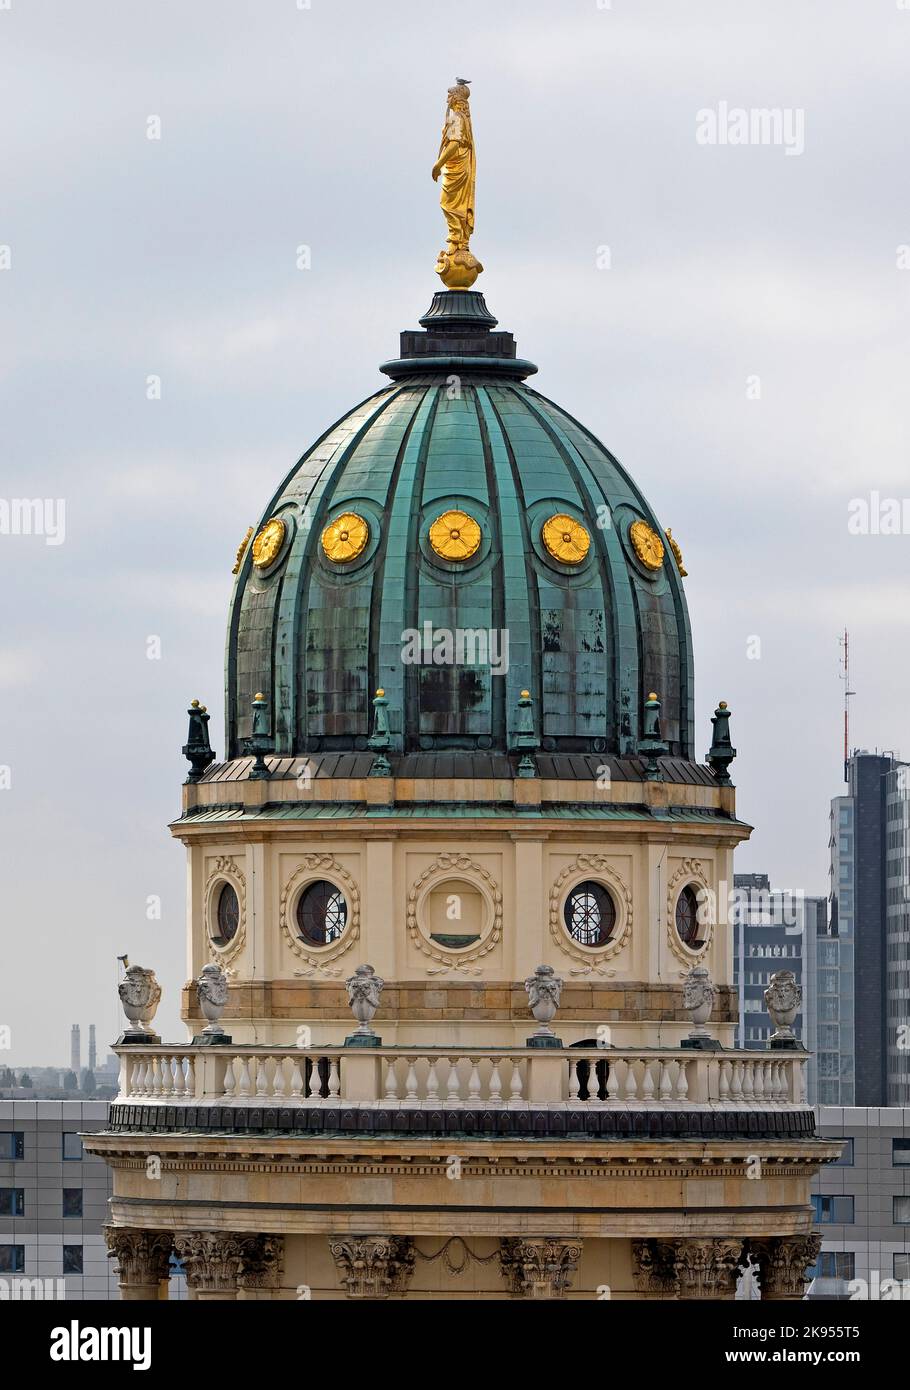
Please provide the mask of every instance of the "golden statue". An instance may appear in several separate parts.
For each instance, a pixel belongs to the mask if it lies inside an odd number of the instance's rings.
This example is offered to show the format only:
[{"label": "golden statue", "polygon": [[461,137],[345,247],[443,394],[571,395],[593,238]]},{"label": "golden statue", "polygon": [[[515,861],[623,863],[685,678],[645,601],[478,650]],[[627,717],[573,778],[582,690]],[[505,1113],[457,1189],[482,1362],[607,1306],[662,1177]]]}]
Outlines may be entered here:
[{"label": "golden statue", "polygon": [[448,289],[466,289],[471,287],[483,268],[469,248],[469,241],[474,229],[474,212],[476,169],[476,158],[469,106],[469,81],[458,77],[455,85],[448,90],[446,114],[438,158],[432,170],[433,181],[442,180],[440,202],[448,227],[446,250],[440,251],[435,268]]}]

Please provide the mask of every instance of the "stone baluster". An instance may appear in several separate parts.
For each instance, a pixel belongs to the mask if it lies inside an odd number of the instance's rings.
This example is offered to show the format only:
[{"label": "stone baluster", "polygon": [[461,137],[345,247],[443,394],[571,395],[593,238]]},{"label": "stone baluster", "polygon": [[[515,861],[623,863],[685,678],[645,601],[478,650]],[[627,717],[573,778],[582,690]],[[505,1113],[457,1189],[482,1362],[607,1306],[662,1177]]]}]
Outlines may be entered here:
[{"label": "stone baluster", "polygon": [[249,1058],[244,1054],[239,1057],[240,1067],[240,1072],[237,1093],[240,1097],[250,1097],[252,1094],[252,1088],[249,1065]]},{"label": "stone baluster", "polygon": [[415,1108],[419,1106],[418,1089],[418,1080],[416,1068],[417,1057],[409,1056],[407,1060],[407,1068],[405,1084],[405,1097],[402,1103],[405,1108]]},{"label": "stone baluster", "polygon": [[234,1069],[237,1058],[229,1055],[226,1059],[223,1086],[223,1098],[229,1101],[234,1098],[237,1084]]},{"label": "stone baluster", "polygon": [[340,1075],[338,1059],[334,1057],[330,1060],[328,1083],[328,1088],[329,1094],[328,1099],[329,1103],[337,1100],[340,1093]]},{"label": "stone baluster", "polygon": [[740,1103],[743,1099],[743,1063],[739,1060],[735,1060],[732,1065],[732,1078],[730,1096],[731,1100],[735,1103]]},{"label": "stone baluster", "polygon": [[263,1099],[268,1098],[269,1094],[268,1077],[268,1058],[260,1056],[254,1058],[252,1064],[255,1069],[256,1083],[255,1094],[258,1099]]},{"label": "stone baluster", "polygon": [[619,1064],[619,1060],[611,1060],[608,1069],[608,1073],[606,1089],[606,1095],[607,1101],[617,1101],[620,1097]]},{"label": "stone baluster", "polygon": [[642,1098],[646,1103],[653,1101],[654,1095],[654,1081],[652,1073],[652,1062],[647,1057],[644,1061],[644,1070],[642,1088]]},{"label": "stone baluster", "polygon": [[578,1100],[580,1089],[580,1083],[578,1073],[578,1060],[572,1057],[569,1062],[568,1091],[568,1097],[571,1104]]},{"label": "stone baluster", "polygon": [[445,1104],[450,1108],[459,1106],[460,1100],[460,1081],[457,1068],[459,1057],[448,1057],[449,1069],[447,1080],[447,1092]]},{"label": "stone baluster", "polygon": [[688,1073],[688,1063],[682,1059],[678,1064],[678,1069],[675,1092],[677,1101],[686,1102],[688,1099],[689,1090]]},{"label": "stone baluster", "polygon": [[502,1103],[502,1086],[499,1067],[499,1059],[495,1057],[492,1060],[492,1066],[489,1084],[489,1100],[491,1104],[498,1105]]},{"label": "stone baluster", "polygon": [[187,1057],[185,1082],[184,1087],[184,1096],[188,1099],[195,1098],[196,1084],[194,1065],[192,1054]]},{"label": "stone baluster", "polygon": [[471,1062],[471,1070],[468,1085],[468,1101],[470,1106],[476,1107],[480,1104],[481,1092],[481,1084],[477,1060],[475,1057]]},{"label": "stone baluster", "polygon": [[721,1060],[719,1070],[719,1100],[721,1104],[727,1104],[730,1097],[730,1085],[731,1063],[727,1060]]},{"label": "stone baluster", "polygon": [[281,1056],[277,1056],[273,1058],[274,1065],[272,1089],[272,1094],[275,1099],[284,1099],[286,1095],[285,1070],[285,1059]]},{"label": "stone baluster", "polygon": [[597,1071],[598,1063],[598,1058],[589,1058],[589,1072],[587,1085],[588,1095],[588,1103],[594,1105],[599,1105],[605,1103],[600,1100],[600,1078]]},{"label": "stone baluster", "polygon": [[299,1055],[295,1054],[292,1065],[290,1083],[290,1094],[292,1098],[303,1098],[304,1082],[303,1074]]},{"label": "stone baluster", "polygon": [[636,1101],[638,1093],[638,1087],[634,1064],[632,1060],[628,1059],[625,1063],[626,1069],[624,1079],[624,1086],[625,1094],[622,1098],[631,1103]]},{"label": "stone baluster", "polygon": [[398,1085],[396,1071],[396,1059],[392,1054],[386,1057],[385,1100],[389,1102],[398,1102]]},{"label": "stone baluster", "polygon": [[659,1064],[660,1070],[660,1075],[658,1092],[661,1101],[665,1103],[671,1100],[673,1093],[673,1088],[671,1076],[671,1063],[662,1059]]},{"label": "stone baluster", "polygon": [[761,1104],[764,1099],[763,1078],[764,1068],[761,1062],[753,1063],[753,1099],[755,1104]]},{"label": "stone baluster", "polygon": [[511,1059],[512,1072],[509,1086],[510,1094],[508,1103],[510,1107],[515,1108],[521,1107],[523,1103],[523,1087],[521,1071],[521,1064],[518,1058]]},{"label": "stone baluster", "polygon": [[429,1057],[429,1067],[426,1086],[426,1099],[428,1104],[433,1105],[438,1105],[439,1101],[439,1085],[436,1067],[437,1063],[437,1057]]}]

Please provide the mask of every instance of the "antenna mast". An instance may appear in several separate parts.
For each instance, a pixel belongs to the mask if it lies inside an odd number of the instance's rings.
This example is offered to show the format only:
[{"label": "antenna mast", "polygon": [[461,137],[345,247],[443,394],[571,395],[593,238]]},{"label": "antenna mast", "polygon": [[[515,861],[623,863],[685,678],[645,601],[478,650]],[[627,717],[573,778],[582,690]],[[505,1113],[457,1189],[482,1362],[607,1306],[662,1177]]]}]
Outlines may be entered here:
[{"label": "antenna mast", "polygon": [[839,643],[842,649],[841,669],[842,669],[841,679],[844,683],[844,742],[843,749],[844,771],[844,781],[848,783],[849,739],[849,699],[856,693],[850,688],[849,665],[849,636],[848,631],[845,627],[843,636]]}]

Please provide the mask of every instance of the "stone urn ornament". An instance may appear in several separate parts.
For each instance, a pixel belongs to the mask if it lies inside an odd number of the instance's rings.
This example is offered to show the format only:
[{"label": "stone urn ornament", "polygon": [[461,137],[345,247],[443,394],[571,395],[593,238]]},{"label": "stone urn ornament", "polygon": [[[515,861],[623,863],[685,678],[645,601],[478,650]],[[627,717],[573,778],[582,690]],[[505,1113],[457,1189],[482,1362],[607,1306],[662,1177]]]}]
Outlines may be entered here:
[{"label": "stone urn ornament", "polygon": [[793,1031],[793,1024],[802,1004],[802,987],[797,983],[795,975],[792,971],[785,970],[773,973],[763,995],[767,1011],[775,1028],[769,1039],[769,1047],[776,1049],[795,1049],[799,1047],[799,1043]]},{"label": "stone urn ornament", "polygon": [[700,1050],[719,1050],[720,1043],[710,1035],[706,1026],[714,1005],[716,991],[709,972],[704,966],[695,966],[687,974],[683,983],[683,1006],[688,1014],[693,1027],[687,1038],[682,1040],[682,1047]]},{"label": "stone urn ornament", "polygon": [[201,1034],[193,1037],[193,1044],[200,1046],[213,1046],[232,1043],[232,1038],[223,1031],[220,1021],[228,999],[228,978],[224,970],[218,964],[210,963],[204,966],[195,984],[198,1002],[207,1023]]},{"label": "stone urn ornament", "polygon": [[525,982],[531,1012],[538,1024],[536,1031],[527,1041],[528,1047],[540,1047],[559,1048],[563,1046],[561,1039],[555,1036],[550,1025],[558,1010],[563,980],[556,976],[552,967],[542,963]]},{"label": "stone urn ornament", "polygon": [[162,1040],[150,1027],[161,998],[161,987],[156,978],[153,970],[130,964],[126,969],[125,974],[118,986],[118,992],[124,1012],[131,1026],[124,1031],[117,1040],[117,1044],[158,1044]]},{"label": "stone urn ornament", "polygon": [[377,1047],[381,1045],[381,1039],[372,1029],[372,1020],[379,1006],[381,993],[384,987],[384,980],[377,975],[371,965],[363,964],[356,967],[354,974],[345,981],[350,1006],[353,1014],[358,1023],[355,1033],[345,1038],[345,1046],[356,1047]]}]

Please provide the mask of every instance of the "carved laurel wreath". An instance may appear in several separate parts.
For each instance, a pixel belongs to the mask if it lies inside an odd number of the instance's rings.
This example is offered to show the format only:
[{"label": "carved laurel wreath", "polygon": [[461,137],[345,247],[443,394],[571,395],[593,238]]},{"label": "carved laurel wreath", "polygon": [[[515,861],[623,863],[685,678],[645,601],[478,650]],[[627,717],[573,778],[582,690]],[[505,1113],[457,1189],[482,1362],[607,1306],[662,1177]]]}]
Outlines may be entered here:
[{"label": "carved laurel wreath", "polygon": [[688,884],[701,888],[706,894],[711,892],[710,885],[701,861],[695,858],[685,858],[670,879],[667,890],[667,934],[670,948],[679,960],[688,968],[704,957],[710,946],[713,933],[713,923],[708,923],[704,938],[704,945],[695,951],[684,943],[676,930],[676,902],[680,891]]},{"label": "carved laurel wreath", "polygon": [[[204,892],[205,914],[207,928],[206,935],[210,960],[224,967],[241,952],[246,940],[246,877],[232,856],[222,856],[217,859],[206,881]],[[215,895],[218,887],[226,882],[233,887],[237,895],[239,906],[239,920],[238,929],[231,941],[222,946],[213,941],[211,928],[215,920],[216,904]]]},{"label": "carved laurel wreath", "polygon": [[[304,855],[285,884],[279,901],[279,922],[286,939],[294,954],[316,970],[348,951],[359,937],[360,927],[360,894],[354,879],[330,853]],[[296,890],[308,882],[323,876],[336,882],[343,890],[348,910],[348,918],[343,932],[336,941],[325,947],[311,948],[296,934],[291,919],[290,905],[296,896]]]},{"label": "carved laurel wreath", "polygon": [[[407,900],[407,925],[409,936],[419,951],[444,965],[463,964],[478,959],[494,949],[502,937],[502,895],[499,885],[489,872],[465,854],[443,853],[436,858],[411,885]],[[482,890],[485,885],[492,910],[492,927],[479,943],[469,950],[438,948],[423,933],[418,923],[418,904],[427,891],[432,880],[443,880],[453,870],[475,877],[475,886]],[[476,883],[478,877],[484,884]]]},{"label": "carved laurel wreath", "polygon": [[[597,971],[603,962],[617,955],[625,944],[631,931],[633,915],[631,890],[617,871],[603,855],[581,854],[563,870],[552,885],[549,897],[549,923],[551,934],[561,950],[587,967],[587,971]],[[569,936],[562,919],[562,909],[566,885],[581,882],[592,875],[604,880],[611,889],[617,909],[617,925],[613,936],[603,947],[591,949],[581,946]]]}]

